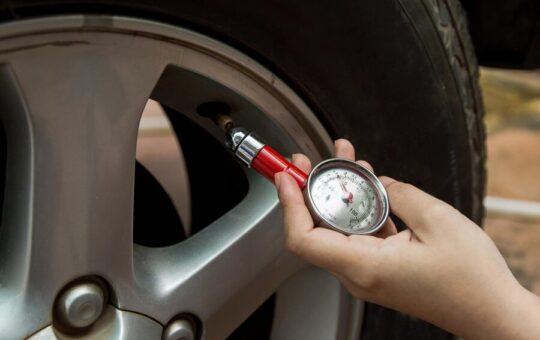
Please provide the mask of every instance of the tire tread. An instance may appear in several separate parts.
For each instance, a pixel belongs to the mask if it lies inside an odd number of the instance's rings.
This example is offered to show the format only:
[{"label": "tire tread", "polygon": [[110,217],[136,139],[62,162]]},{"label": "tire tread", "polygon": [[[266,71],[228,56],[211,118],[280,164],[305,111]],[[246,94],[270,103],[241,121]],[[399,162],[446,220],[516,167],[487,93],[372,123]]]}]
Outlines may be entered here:
[{"label": "tire tread", "polygon": [[484,109],[479,84],[479,68],[470,36],[468,32],[468,25],[466,13],[459,2],[450,0],[424,0],[424,6],[429,13],[438,32],[448,57],[462,102],[469,136],[469,143],[471,147],[471,159],[472,169],[471,173],[474,178],[472,182],[473,202],[473,220],[481,224],[484,214],[483,200],[485,193],[486,170],[485,165],[486,156],[485,141],[485,127],[483,123]]}]

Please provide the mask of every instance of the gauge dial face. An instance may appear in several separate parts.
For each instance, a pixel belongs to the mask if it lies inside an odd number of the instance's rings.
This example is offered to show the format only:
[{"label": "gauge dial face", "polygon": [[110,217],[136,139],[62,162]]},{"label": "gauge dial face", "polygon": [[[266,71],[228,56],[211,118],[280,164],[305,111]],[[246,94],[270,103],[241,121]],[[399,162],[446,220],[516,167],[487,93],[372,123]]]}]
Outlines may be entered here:
[{"label": "gauge dial face", "polygon": [[358,171],[351,165],[341,167],[333,166],[320,169],[310,180],[309,191],[314,211],[327,223],[333,228],[349,234],[364,234],[378,228],[387,215],[384,203],[385,193],[380,193],[382,185],[377,186],[378,179],[367,170],[361,167],[362,171]]}]

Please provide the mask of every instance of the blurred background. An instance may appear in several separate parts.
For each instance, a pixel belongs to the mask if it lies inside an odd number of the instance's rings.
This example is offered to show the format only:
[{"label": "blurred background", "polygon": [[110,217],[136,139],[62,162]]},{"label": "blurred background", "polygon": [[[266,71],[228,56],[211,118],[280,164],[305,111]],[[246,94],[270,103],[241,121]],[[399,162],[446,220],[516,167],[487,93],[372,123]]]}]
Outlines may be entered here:
[{"label": "blurred background", "polygon": [[540,71],[506,71],[484,68],[481,72],[481,82],[486,114],[485,118],[487,133],[487,169],[488,173],[486,207],[485,230],[492,237],[519,281],[527,288],[540,295]]}]

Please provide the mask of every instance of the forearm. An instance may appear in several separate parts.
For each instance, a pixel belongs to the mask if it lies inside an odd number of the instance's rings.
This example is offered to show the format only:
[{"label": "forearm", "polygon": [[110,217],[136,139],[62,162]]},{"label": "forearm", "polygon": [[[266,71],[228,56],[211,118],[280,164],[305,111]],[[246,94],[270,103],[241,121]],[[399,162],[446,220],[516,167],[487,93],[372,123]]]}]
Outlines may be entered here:
[{"label": "forearm", "polygon": [[[523,288],[510,274],[501,276],[494,273],[484,284],[462,277],[456,280],[456,276],[439,281],[440,285],[432,286],[433,290],[427,289],[422,293],[418,292],[412,292],[390,300],[384,297],[373,302],[378,303],[414,316],[434,324],[464,339],[487,339],[491,340],[504,339],[520,340],[525,339],[540,339],[540,298]],[[444,289],[437,288],[444,285]]]},{"label": "forearm", "polygon": [[475,306],[474,310],[465,311],[464,316],[458,323],[454,322],[449,326],[454,333],[466,339],[540,339],[540,298],[531,293],[515,282],[501,287],[499,291],[491,295],[489,300],[482,304]]},{"label": "forearm", "polygon": [[508,294],[509,303],[505,304],[509,307],[505,310],[501,310],[498,319],[499,323],[499,327],[494,326],[500,333],[499,338],[510,339],[540,339],[540,298],[519,285],[512,294]]}]

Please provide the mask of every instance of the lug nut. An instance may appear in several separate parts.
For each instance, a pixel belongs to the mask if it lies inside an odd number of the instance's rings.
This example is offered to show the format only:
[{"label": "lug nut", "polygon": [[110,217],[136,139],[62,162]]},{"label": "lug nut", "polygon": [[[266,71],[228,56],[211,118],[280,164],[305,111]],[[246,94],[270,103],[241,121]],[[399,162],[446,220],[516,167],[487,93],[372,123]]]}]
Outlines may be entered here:
[{"label": "lug nut", "polygon": [[81,282],[70,287],[61,294],[57,300],[56,305],[56,312],[60,322],[66,327],[78,329],[90,326],[99,319],[104,307],[106,295],[102,288],[99,284],[92,282]]},{"label": "lug nut", "polygon": [[192,323],[185,319],[176,319],[169,323],[165,329],[163,335],[162,340],[194,340],[196,333]]}]

